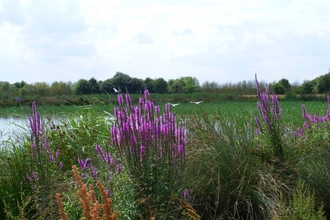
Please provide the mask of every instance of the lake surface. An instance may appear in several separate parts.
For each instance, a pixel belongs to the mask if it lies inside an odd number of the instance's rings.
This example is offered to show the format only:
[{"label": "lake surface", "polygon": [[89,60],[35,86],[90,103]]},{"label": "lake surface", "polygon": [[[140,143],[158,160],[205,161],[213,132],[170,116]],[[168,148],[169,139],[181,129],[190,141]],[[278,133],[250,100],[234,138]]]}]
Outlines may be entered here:
[{"label": "lake surface", "polygon": [[0,143],[2,143],[4,141],[15,138],[19,133],[24,132],[28,132],[29,127],[29,123],[27,118],[15,118],[9,117],[7,118],[0,118]]}]

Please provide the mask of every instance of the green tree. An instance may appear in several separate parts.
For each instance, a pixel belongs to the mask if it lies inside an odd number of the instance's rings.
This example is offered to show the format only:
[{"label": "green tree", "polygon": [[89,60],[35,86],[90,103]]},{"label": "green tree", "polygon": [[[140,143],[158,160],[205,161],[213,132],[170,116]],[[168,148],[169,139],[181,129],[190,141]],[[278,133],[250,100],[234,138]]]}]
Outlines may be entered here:
[{"label": "green tree", "polygon": [[50,94],[50,88],[48,83],[44,82],[37,82],[32,85],[36,88],[35,89],[36,94],[34,95],[39,95],[45,97],[45,96],[49,96]]},{"label": "green tree", "polygon": [[305,80],[302,85],[303,93],[306,94],[312,94],[313,92],[314,83],[312,82],[313,81]]},{"label": "green tree", "polygon": [[185,77],[178,78],[180,79],[178,80],[182,83],[183,87],[183,92],[187,93],[191,93],[197,91],[197,90],[199,87],[199,82],[197,78],[189,76]]},{"label": "green tree", "polygon": [[99,94],[100,92],[100,86],[97,80],[93,77],[91,78],[90,78],[88,82],[90,89],[90,93],[93,94]]},{"label": "green tree", "polygon": [[155,93],[163,94],[167,92],[168,90],[167,91],[167,86],[168,86],[166,81],[162,78],[157,78],[154,83],[155,89]]},{"label": "green tree", "polygon": [[123,91],[125,91],[126,87],[129,91],[130,88],[129,87],[129,82],[130,82],[132,78],[128,75],[121,72],[116,72],[116,73],[113,77],[112,79],[114,84],[114,87]]},{"label": "green tree", "polygon": [[111,78],[110,78],[108,79],[107,79],[100,84],[100,88],[101,92],[106,93],[112,93],[114,92],[113,88],[115,87],[114,82],[115,81]]},{"label": "green tree", "polygon": [[328,73],[317,78],[317,92],[320,94],[326,93],[330,92],[330,70],[329,73]]},{"label": "green tree", "polygon": [[275,83],[277,84],[272,85],[272,89],[274,93],[279,95],[281,94],[285,94],[285,90],[284,86],[279,83]]},{"label": "green tree", "polygon": [[9,94],[10,90],[10,83],[8,82],[3,82],[1,85],[0,90],[2,93]]},{"label": "green tree", "polygon": [[90,85],[86,79],[80,79],[75,85],[74,83],[73,92],[78,95],[84,94],[83,95],[91,94],[91,90]]},{"label": "green tree", "polygon": [[150,93],[154,93],[155,91],[154,82],[156,81],[154,80],[149,77],[147,77],[144,81],[144,86],[146,90],[147,88]]},{"label": "green tree", "polygon": [[52,83],[50,87],[50,95],[54,96],[55,95],[71,95],[72,93],[71,86],[71,82],[68,82],[66,83],[62,81],[56,81]]},{"label": "green tree", "polygon": [[143,86],[143,80],[141,79],[135,78],[131,78],[131,79],[128,83],[128,89],[127,87],[129,93],[142,93],[144,91]]},{"label": "green tree", "polygon": [[24,81],[20,81],[22,82],[15,82],[14,84],[18,90],[19,89],[20,89],[24,87],[27,83]]},{"label": "green tree", "polygon": [[168,85],[168,91],[171,93],[180,93],[184,92],[184,84],[182,83],[183,82],[177,79],[173,80],[175,79],[170,79]]},{"label": "green tree", "polygon": [[285,91],[285,93],[289,92],[291,88],[291,84],[290,84],[288,79],[284,78],[282,78],[278,83],[283,86],[283,87]]}]

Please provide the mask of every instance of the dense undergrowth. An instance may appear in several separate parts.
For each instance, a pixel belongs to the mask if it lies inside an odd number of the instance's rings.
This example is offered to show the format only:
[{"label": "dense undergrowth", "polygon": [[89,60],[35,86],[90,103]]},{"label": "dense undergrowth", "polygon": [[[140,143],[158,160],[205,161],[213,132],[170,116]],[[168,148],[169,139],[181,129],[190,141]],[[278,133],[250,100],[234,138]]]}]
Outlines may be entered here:
[{"label": "dense undergrowth", "polygon": [[[330,214],[330,196],[328,192],[330,163],[329,139],[330,99],[328,109],[322,114],[309,114],[309,109],[303,104],[298,122],[291,123],[276,96],[270,95],[268,91],[261,91],[256,80],[257,90],[257,97],[254,111],[245,111],[234,106],[232,113],[224,113],[219,106],[210,112],[199,107],[189,114],[180,114],[179,108],[175,109],[168,104],[163,108],[156,103],[165,103],[171,98],[149,95],[148,90],[141,96],[120,95],[111,105],[112,109],[107,112],[95,110],[91,105],[85,105],[77,114],[73,112],[55,120],[50,116],[45,117],[39,112],[40,102],[33,102],[28,119],[29,125],[28,132],[23,132],[1,144],[0,163],[0,219],[94,219],[286,219],[326,219]],[[185,97],[184,101],[197,100],[204,97]],[[183,101],[182,97],[171,97],[172,102]]]}]

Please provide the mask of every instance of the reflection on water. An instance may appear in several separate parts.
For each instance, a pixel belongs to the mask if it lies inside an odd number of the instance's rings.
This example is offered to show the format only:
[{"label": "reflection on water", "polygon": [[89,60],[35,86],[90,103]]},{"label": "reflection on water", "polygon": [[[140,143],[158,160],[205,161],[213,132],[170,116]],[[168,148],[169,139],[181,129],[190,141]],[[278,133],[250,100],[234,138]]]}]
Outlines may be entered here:
[{"label": "reflection on water", "polygon": [[7,140],[14,139],[17,134],[19,133],[28,131],[28,119],[22,118],[14,118],[8,117],[10,118],[0,118],[0,143]]}]

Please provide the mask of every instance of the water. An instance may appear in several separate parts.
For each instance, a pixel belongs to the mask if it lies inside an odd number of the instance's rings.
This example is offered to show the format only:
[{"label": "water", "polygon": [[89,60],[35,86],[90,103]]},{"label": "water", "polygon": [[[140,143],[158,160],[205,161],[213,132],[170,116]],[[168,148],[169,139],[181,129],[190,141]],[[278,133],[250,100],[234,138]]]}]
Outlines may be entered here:
[{"label": "water", "polygon": [[28,132],[28,119],[26,118],[15,118],[11,117],[1,118],[0,116],[0,144],[4,143],[3,142],[14,138],[22,132]]}]

